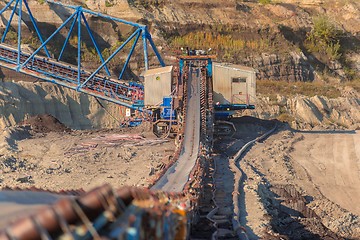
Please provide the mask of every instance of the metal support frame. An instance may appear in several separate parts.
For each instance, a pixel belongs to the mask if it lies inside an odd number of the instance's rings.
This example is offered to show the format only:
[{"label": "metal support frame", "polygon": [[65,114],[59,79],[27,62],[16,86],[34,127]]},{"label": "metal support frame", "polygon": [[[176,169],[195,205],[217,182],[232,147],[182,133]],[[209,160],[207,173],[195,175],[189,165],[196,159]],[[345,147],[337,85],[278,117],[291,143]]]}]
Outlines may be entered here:
[{"label": "metal support frame", "polygon": [[[146,26],[141,24],[130,22],[122,19],[91,11],[80,6],[76,6],[66,5],[59,2],[48,0],[48,4],[52,4],[61,6],[70,10],[71,14],[50,36],[44,37],[41,32],[28,4],[28,0],[10,0],[0,12],[2,16],[6,10],[11,11],[11,13],[0,43],[0,49],[6,46],[1,44],[5,42],[7,34],[10,30],[13,18],[16,13],[18,17],[17,38],[17,50],[10,50],[16,53],[16,59],[8,59],[0,56],[0,65],[32,76],[34,71],[40,74],[44,74],[48,77],[39,77],[45,80],[61,85],[66,86],[81,92],[86,92],[89,85],[94,83],[93,79],[100,82],[104,89],[110,84],[117,87],[119,83],[114,82],[113,80],[99,77],[100,72],[104,69],[107,75],[112,77],[107,65],[128,43],[133,44],[117,79],[122,79],[141,36],[144,56],[144,65],[146,70],[150,69],[149,62],[148,51],[149,45],[155,54],[160,65],[166,66],[156,47]],[[87,20],[88,16],[93,16],[98,17],[118,23],[129,25],[134,28],[133,33],[105,60],[99,46]],[[65,79],[61,76],[57,76],[52,72],[36,69],[33,64],[41,59],[54,66],[53,62],[61,61],[62,58],[68,46],[69,41],[74,31],[76,25],[77,29],[77,63],[76,70],[71,66],[71,70],[74,74],[74,80],[70,79]],[[30,54],[23,52],[21,44],[22,34],[23,8],[26,9],[37,36],[41,43],[40,47]],[[89,34],[92,43],[101,62],[100,66],[93,72],[91,73],[82,68],[82,44],[83,34]],[[68,30],[67,36],[61,48],[59,56],[52,56],[57,59],[52,59],[48,50],[48,46],[50,41],[66,27]],[[102,93],[108,97],[114,95],[110,87]],[[43,49],[47,57],[46,59],[40,53]],[[138,106],[139,103],[133,101],[133,106]],[[59,62],[59,66],[64,66],[67,64]],[[121,104],[119,98],[114,99]],[[128,102],[122,105],[129,106]],[[53,77],[54,80],[49,80],[49,78]],[[74,87],[74,82],[78,85]],[[124,84],[123,87],[128,88]]]},{"label": "metal support frame", "polygon": [[[158,60],[160,65],[164,67],[165,64],[162,58],[157,49],[155,44],[152,39],[151,35],[148,31],[147,26],[140,24],[131,22],[118,18],[110,16],[100,13],[96,12],[80,7],[63,4],[52,0],[47,0],[48,3],[58,5],[70,9],[75,10],[75,12],[79,12],[79,16],[83,19],[85,26],[88,32],[102,63],[100,70],[104,67],[108,75],[111,75],[104,62],[110,62],[105,60],[104,60],[99,47],[95,40],[93,36],[89,25],[86,19],[85,14],[87,14],[98,17],[124,24],[129,25],[136,28],[133,34],[139,30],[141,31],[141,35],[143,39],[144,59],[144,65],[146,70],[150,69],[149,68],[148,49],[148,41],[151,47],[155,54]],[[127,67],[138,41],[135,41],[133,46],[122,69],[118,78],[120,80],[123,76],[124,72]],[[121,45],[119,48],[114,51],[115,55],[111,59],[125,47]],[[132,35],[124,42],[128,43],[133,37]],[[70,33],[73,28],[74,27],[70,28]],[[61,53],[60,57],[63,55]],[[64,42],[67,43],[67,41]]]},{"label": "metal support frame", "polygon": [[[50,56],[47,45],[52,38],[62,29],[66,26],[70,18],[75,18],[71,26],[67,37],[63,45],[57,60],[61,60],[76,23],[78,23],[78,74],[78,81],[81,77],[81,42],[82,34],[81,30],[83,22],[99,57],[103,64],[105,61],[102,55],[99,47],[97,43],[86,18],[85,14],[101,17],[105,19],[129,25],[136,28],[135,32],[141,29],[141,35],[143,40],[144,60],[145,70],[149,69],[148,48],[148,43],[149,43],[157,58],[161,66],[166,66],[158,51],[146,26],[121,19],[109,16],[76,6],[67,5],[57,2],[51,1],[47,1],[48,3],[62,6],[76,11],[44,42],[42,35],[28,4],[27,0],[10,0],[0,12],[1,15],[14,4],[14,7],[1,40],[2,44],[5,40],[6,36],[10,29],[13,17],[16,13],[16,9],[18,12],[18,49],[19,55],[18,60],[19,70],[22,68],[43,48],[48,58],[50,58]],[[21,28],[22,14],[23,2],[25,6],[38,37],[42,45],[36,50],[36,54],[31,55],[23,64],[20,64],[21,42],[21,34],[22,30]],[[122,78],[137,44],[139,40],[135,40],[134,44],[120,73],[118,79]],[[104,67],[107,74],[110,76],[110,72],[106,64],[102,68]],[[117,48],[115,52],[119,52]]]}]

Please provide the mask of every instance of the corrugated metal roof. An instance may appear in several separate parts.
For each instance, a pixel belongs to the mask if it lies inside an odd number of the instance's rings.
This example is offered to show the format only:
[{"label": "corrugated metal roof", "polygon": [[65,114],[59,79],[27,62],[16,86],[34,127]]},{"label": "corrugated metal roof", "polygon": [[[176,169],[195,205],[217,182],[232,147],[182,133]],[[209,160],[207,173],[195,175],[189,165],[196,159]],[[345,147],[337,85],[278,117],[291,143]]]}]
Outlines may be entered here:
[{"label": "corrugated metal roof", "polygon": [[152,69],[151,69],[144,71],[139,75],[143,77],[144,77],[152,75],[157,74],[167,73],[172,71],[173,66],[167,66],[165,67],[158,68]]},{"label": "corrugated metal roof", "polygon": [[228,63],[224,63],[214,62],[213,65],[216,66],[227,68],[229,68],[243,71],[252,72],[256,73],[257,71],[256,69],[249,67],[241,65],[232,64]]}]

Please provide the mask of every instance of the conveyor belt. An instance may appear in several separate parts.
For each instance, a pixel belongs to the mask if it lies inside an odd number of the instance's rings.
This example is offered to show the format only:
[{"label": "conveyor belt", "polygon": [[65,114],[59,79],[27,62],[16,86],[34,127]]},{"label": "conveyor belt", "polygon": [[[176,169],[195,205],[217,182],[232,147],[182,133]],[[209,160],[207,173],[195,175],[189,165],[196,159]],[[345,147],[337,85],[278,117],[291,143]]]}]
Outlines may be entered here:
[{"label": "conveyor belt", "polygon": [[[43,57],[36,56],[25,65],[19,72],[38,78],[82,92],[128,107],[137,109],[143,106],[144,102],[144,94],[143,87],[139,85],[133,86],[130,82],[130,84],[117,80],[108,78],[104,76],[97,74],[92,78],[83,86],[80,86],[90,77],[91,72],[81,69],[80,82],[78,78],[78,71],[77,67],[64,62],[57,61]],[[17,61],[18,55],[17,50],[4,44],[0,44],[0,66],[2,66],[13,70],[17,70]],[[20,58],[20,64],[25,62],[30,57],[30,53],[22,52]]]},{"label": "conveyor belt", "polygon": [[151,189],[154,190],[160,190],[174,192],[181,192],[189,179],[190,172],[194,167],[199,154],[200,140],[200,89],[201,73],[200,68],[195,68],[189,67],[189,72],[188,87],[187,91],[188,97],[185,122],[186,121],[183,143],[183,148],[180,156],[176,163],[171,167],[168,170]]}]

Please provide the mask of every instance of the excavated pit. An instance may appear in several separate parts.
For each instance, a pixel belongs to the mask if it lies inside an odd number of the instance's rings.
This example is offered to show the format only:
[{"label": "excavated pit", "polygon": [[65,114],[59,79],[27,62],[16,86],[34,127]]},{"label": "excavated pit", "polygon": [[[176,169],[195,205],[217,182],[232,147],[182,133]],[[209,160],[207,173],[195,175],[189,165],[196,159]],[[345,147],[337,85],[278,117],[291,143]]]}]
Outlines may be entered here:
[{"label": "excavated pit", "polygon": [[105,183],[109,183],[116,188],[125,185],[141,186],[145,187],[152,183],[154,177],[170,160],[175,148],[174,142],[166,139],[157,139],[152,133],[151,125],[145,123],[141,126],[136,128],[120,128],[120,122],[126,110],[118,105],[103,102],[99,104],[95,98],[64,88],[52,84],[39,82],[35,83],[29,82],[2,82],[0,88],[0,188],[9,187],[27,188],[34,187],[55,191],[71,189],[83,189],[87,190]]}]

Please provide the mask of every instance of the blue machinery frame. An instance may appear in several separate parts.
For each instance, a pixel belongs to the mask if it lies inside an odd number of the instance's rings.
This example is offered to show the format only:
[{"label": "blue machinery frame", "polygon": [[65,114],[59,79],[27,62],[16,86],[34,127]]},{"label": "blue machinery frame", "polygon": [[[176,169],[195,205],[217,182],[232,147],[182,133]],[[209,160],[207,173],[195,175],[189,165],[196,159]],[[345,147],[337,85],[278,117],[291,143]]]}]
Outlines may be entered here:
[{"label": "blue machinery frame", "polygon": [[[109,16],[86,9],[80,6],[72,6],[52,1],[46,1],[50,4],[59,5],[73,11],[71,15],[45,40],[40,30],[28,4],[27,0],[10,0],[0,12],[0,15],[5,18],[3,14],[7,9],[11,11],[5,30],[1,38],[0,47],[0,66],[1,66],[45,80],[60,85],[82,92],[137,110],[141,110],[144,105],[143,100],[130,98],[128,93],[143,94],[143,87],[135,86],[118,80],[122,79],[128,65],[141,36],[142,40],[145,70],[149,70],[148,49],[149,43],[156,56],[161,66],[166,66],[158,51],[146,26],[140,24]],[[123,24],[131,26],[135,29],[128,39],[123,42],[107,59],[103,57],[99,47],[88,23],[86,15],[90,15]],[[83,26],[89,35],[91,40],[100,59],[101,63],[94,72],[89,72],[82,68],[81,53],[82,47],[81,43]],[[22,33],[23,10],[24,5],[29,17],[41,44],[33,53],[29,53],[23,52],[21,47]],[[132,45],[131,49],[117,79],[112,79],[107,64],[132,41]],[[61,60],[77,23],[77,37],[78,41],[77,52],[77,66],[71,66]],[[68,34],[62,46],[59,56],[52,58],[47,47],[49,42],[63,29],[71,22],[72,21]],[[10,29],[13,18],[15,14],[18,16],[17,43],[16,49],[3,44]],[[99,74],[103,68],[108,76],[108,78]],[[38,55],[42,49],[47,57]]]}]

